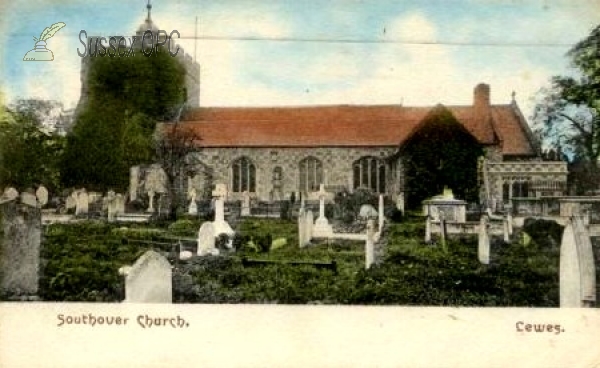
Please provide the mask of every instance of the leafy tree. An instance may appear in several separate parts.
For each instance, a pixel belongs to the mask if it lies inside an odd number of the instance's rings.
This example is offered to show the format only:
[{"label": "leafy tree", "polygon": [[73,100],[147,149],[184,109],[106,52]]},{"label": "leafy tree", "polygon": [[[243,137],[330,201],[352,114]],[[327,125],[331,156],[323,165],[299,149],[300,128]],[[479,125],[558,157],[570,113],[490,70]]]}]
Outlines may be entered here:
[{"label": "leafy tree", "polygon": [[140,51],[131,57],[100,57],[90,58],[88,77],[89,93],[87,102],[77,118],[72,132],[68,137],[65,157],[61,165],[64,172],[64,184],[68,186],[84,186],[101,191],[112,189],[122,191],[126,189],[128,184],[129,167],[150,162],[153,152],[153,133],[157,122],[171,119],[175,107],[181,104],[185,96],[185,70],[178,60],[164,51],[145,57]]},{"label": "leafy tree", "polygon": [[540,100],[536,107],[534,114],[534,121],[536,129],[548,144],[552,145],[570,155],[589,177],[578,179],[579,187],[583,189],[595,189],[600,178],[598,171],[598,161],[600,154],[600,65],[600,26],[597,26],[587,37],[573,46],[567,54],[570,59],[573,70],[573,74],[569,76],[554,76],[551,80],[551,85],[541,90],[538,95]]},{"label": "leafy tree", "polygon": [[64,138],[44,127],[44,123],[48,121],[55,111],[62,106],[57,101],[35,100],[19,100],[8,108],[2,107],[4,111],[0,120],[0,186],[14,186],[22,190],[29,187],[34,187],[42,184],[52,190],[59,189],[60,175],[58,165],[64,146]]},{"label": "leafy tree", "polygon": [[184,177],[185,169],[195,163],[195,156],[192,154],[198,150],[198,144],[200,137],[191,129],[176,122],[163,125],[157,131],[155,138],[155,162],[159,164],[164,170],[166,175],[170,201],[170,218],[175,219],[177,210],[181,205],[182,198],[177,192],[177,180]]},{"label": "leafy tree", "polygon": [[426,116],[418,129],[403,145],[400,150],[403,159],[409,196],[407,196],[408,206],[413,208],[420,205],[421,201],[436,194],[440,194],[445,186],[451,188],[457,197],[470,201],[477,201],[478,197],[477,168],[477,162],[483,151],[479,143],[456,119],[449,110],[442,105],[438,105]]}]

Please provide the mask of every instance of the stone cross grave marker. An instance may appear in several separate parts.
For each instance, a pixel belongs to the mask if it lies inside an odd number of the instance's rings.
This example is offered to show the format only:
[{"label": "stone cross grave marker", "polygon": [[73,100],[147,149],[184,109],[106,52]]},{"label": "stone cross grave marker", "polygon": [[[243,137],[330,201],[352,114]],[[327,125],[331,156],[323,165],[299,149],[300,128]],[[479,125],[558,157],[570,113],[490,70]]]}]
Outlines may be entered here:
[{"label": "stone cross grave marker", "polygon": [[[222,184],[216,184],[215,190],[212,193],[213,197],[215,197],[215,219],[213,223],[215,227],[215,238],[221,234],[226,234],[229,236],[233,236],[234,232],[230,225],[225,221],[224,210],[224,203],[227,193],[226,185]],[[232,246],[231,244],[228,244],[228,248]]]},{"label": "stone cross grave marker", "polygon": [[38,291],[38,276],[40,260],[41,228],[41,211],[36,207],[24,206],[13,200],[0,206],[3,216],[2,224],[4,235],[2,249],[0,253],[0,281],[0,289],[8,294],[27,295],[35,295]]},{"label": "stone cross grave marker", "polygon": [[125,281],[125,302],[138,303],[172,303],[172,271],[171,266],[165,257],[154,251],[150,250],[142,255],[134,264],[127,273]]},{"label": "stone cross grave marker", "polygon": [[478,257],[479,261],[483,264],[489,264],[490,260],[490,241],[488,233],[488,220],[487,216],[483,215],[480,220],[479,228],[478,233]]},{"label": "stone cross grave marker", "polygon": [[216,237],[214,224],[211,222],[204,222],[201,226],[198,233],[197,246],[197,253],[199,256],[210,255],[219,255],[219,250],[215,246],[215,237]]},{"label": "stone cross grave marker", "polygon": [[327,194],[324,188],[324,184],[320,184],[320,189],[318,193],[319,197],[319,216],[316,221],[313,230],[313,234],[317,237],[329,237],[333,235],[333,231],[331,226],[328,221],[328,220],[325,216],[325,198]]},{"label": "stone cross grave marker", "polygon": [[43,186],[41,186],[37,189],[36,194],[36,196],[39,203],[41,207],[45,206],[48,202],[48,198],[49,194],[47,189]]},{"label": "stone cross grave marker", "polygon": [[150,190],[149,192],[148,190],[149,202],[149,206],[147,210],[147,212],[151,213],[155,212],[154,205],[154,200],[156,193],[155,194],[154,190]]},{"label": "stone cross grave marker", "polygon": [[301,248],[305,246],[306,244],[306,239],[305,241],[306,233],[306,229],[305,231],[306,224],[306,220],[305,218],[306,216],[303,208],[300,208],[297,221],[298,223],[298,235],[299,247]]}]

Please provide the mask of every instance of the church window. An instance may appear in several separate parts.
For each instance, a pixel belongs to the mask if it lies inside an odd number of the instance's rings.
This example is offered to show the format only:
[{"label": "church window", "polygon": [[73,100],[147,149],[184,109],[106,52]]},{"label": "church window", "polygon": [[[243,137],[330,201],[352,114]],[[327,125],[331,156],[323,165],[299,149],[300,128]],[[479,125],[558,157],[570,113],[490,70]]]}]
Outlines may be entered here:
[{"label": "church window", "polygon": [[369,189],[377,193],[385,193],[386,189],[386,181],[387,171],[386,166],[383,160],[373,157],[364,157],[354,162],[353,167],[354,189],[363,188]]},{"label": "church window", "polygon": [[300,161],[299,169],[300,177],[299,183],[300,185],[299,190],[302,192],[307,192],[318,191],[321,183],[323,183],[323,166],[321,161],[314,157],[308,157]]},{"label": "church window", "polygon": [[232,169],[232,188],[233,192],[242,192],[246,191],[251,192],[256,192],[256,169],[254,164],[246,157],[242,157],[233,162]]}]

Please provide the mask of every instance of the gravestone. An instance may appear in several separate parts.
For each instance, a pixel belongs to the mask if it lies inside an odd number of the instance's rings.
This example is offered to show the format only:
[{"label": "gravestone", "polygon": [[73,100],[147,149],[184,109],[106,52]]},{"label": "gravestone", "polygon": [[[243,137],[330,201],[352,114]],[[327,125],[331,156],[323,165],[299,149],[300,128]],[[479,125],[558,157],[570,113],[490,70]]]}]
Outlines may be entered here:
[{"label": "gravestone", "polygon": [[49,194],[47,189],[43,186],[41,186],[37,189],[36,194],[36,196],[39,204],[41,207],[45,206],[48,202],[48,198]]},{"label": "gravestone", "polygon": [[134,201],[137,200],[137,196],[139,188],[140,182],[139,184],[140,176],[140,167],[138,166],[132,166],[130,169],[130,178],[129,193],[129,197],[130,201]]},{"label": "gravestone", "polygon": [[367,233],[365,247],[365,268],[368,269],[371,267],[375,260],[374,245],[375,226],[373,220],[368,220],[367,225]]},{"label": "gravestone", "polygon": [[117,212],[116,199],[116,195],[114,191],[109,191],[103,201],[103,204],[106,205],[107,214],[107,218],[109,222],[114,222],[116,219]]},{"label": "gravestone", "polygon": [[219,255],[219,250],[215,246],[215,237],[216,237],[214,224],[211,222],[204,222],[201,226],[198,233],[197,246],[197,253],[199,256],[210,255]]},{"label": "gravestone", "polygon": [[149,206],[147,210],[147,212],[151,213],[155,212],[154,205],[154,198],[156,193],[152,190],[148,191],[149,202]]},{"label": "gravestone", "polygon": [[12,200],[16,199],[19,195],[18,191],[14,188],[12,187],[10,187],[4,190],[3,197],[8,200]]},{"label": "gravestone", "polygon": [[[215,199],[215,220],[213,221],[215,234],[215,237],[217,237],[221,234],[225,234],[229,236],[233,236],[234,232],[230,225],[225,221],[224,214],[224,201],[227,195],[227,190],[225,184],[217,184],[215,190],[211,193]],[[231,244],[228,245],[231,246]]]},{"label": "gravestone", "polygon": [[73,209],[77,207],[77,202],[76,198],[72,195],[70,195],[66,198],[65,203],[65,209],[67,210],[69,210]]},{"label": "gravestone", "polygon": [[378,231],[381,232],[383,228],[384,222],[384,200],[383,195],[380,194],[379,197],[378,219]]},{"label": "gravestone", "polygon": [[21,203],[22,203],[31,207],[39,207],[38,201],[36,196],[33,194],[27,192],[23,192],[22,194],[21,192]]},{"label": "gravestone", "polygon": [[593,252],[589,234],[584,225],[583,218],[575,215],[567,224],[563,232],[563,236],[561,244],[560,253],[559,283],[560,289],[560,308],[573,308],[590,307],[596,302],[596,272]]},{"label": "gravestone", "polygon": [[128,271],[125,280],[125,302],[136,303],[172,303],[172,271],[171,266],[165,257],[154,251],[150,250],[141,256]]},{"label": "gravestone", "polygon": [[405,209],[405,203],[404,192],[400,192],[397,197],[396,204],[397,209],[401,211],[404,215]]},{"label": "gravestone", "polygon": [[305,231],[306,224],[306,220],[305,218],[306,216],[303,208],[300,208],[299,214],[297,219],[298,225],[298,235],[299,247],[301,248],[305,246],[306,244],[306,239],[305,241],[306,233],[306,229]]},{"label": "gravestone", "polygon": [[119,193],[118,195],[117,193],[114,199],[114,206],[115,214],[119,215],[120,214],[124,214],[125,212],[125,199],[123,195]]},{"label": "gravestone", "polygon": [[312,211],[310,210],[309,209],[306,213],[305,218],[305,244],[309,244],[310,243],[313,236],[314,228],[314,216]]},{"label": "gravestone", "polygon": [[431,226],[432,228],[431,221],[432,221],[430,216],[427,216],[426,218],[426,222],[425,237],[424,241],[427,243],[431,242],[431,231],[432,233]]},{"label": "gravestone", "polygon": [[378,212],[373,208],[373,206],[366,204],[362,205],[361,206],[359,212],[359,217],[363,219],[374,218],[378,216]]},{"label": "gravestone", "polygon": [[36,206],[23,205],[13,199],[0,205],[3,221],[2,225],[4,234],[2,248],[0,255],[0,272],[1,276],[0,288],[2,292],[12,295],[21,295],[34,296],[38,291],[41,233],[41,210]]},{"label": "gravestone", "polygon": [[508,218],[504,218],[503,223],[503,241],[506,243],[510,243],[509,222],[508,224]]},{"label": "gravestone", "polygon": [[196,200],[197,193],[195,188],[191,188],[191,189],[188,194],[188,199],[190,199],[190,203],[188,207],[188,214],[192,215],[196,215],[198,214],[198,210]]},{"label": "gravestone", "polygon": [[88,214],[89,206],[89,198],[87,193],[85,189],[80,192],[79,193],[76,198],[76,209],[75,214],[76,216],[80,215],[84,215],[84,216]]},{"label": "gravestone", "polygon": [[513,220],[512,213],[509,211],[507,215],[508,232],[510,236],[511,235],[513,234]]},{"label": "gravestone", "polygon": [[314,237],[320,237],[327,238],[333,236],[333,231],[332,227],[325,216],[325,197],[328,195],[324,188],[324,184],[320,184],[320,189],[318,193],[319,197],[319,215],[312,230]]},{"label": "gravestone", "polygon": [[243,194],[242,204],[241,211],[241,216],[250,216],[250,194],[246,191],[244,191]]},{"label": "gravestone", "polygon": [[478,257],[479,261],[483,264],[489,264],[490,260],[490,241],[488,233],[488,220],[487,216],[483,215],[480,220],[478,232]]}]

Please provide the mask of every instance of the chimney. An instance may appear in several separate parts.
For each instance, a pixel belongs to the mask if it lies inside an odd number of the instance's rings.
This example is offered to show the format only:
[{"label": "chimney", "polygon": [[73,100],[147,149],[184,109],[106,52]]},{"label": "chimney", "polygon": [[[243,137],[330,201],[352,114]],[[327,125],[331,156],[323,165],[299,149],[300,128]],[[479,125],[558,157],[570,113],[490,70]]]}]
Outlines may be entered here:
[{"label": "chimney", "polygon": [[487,111],[490,106],[490,85],[481,83],[475,87],[474,92],[474,107],[476,111]]}]

